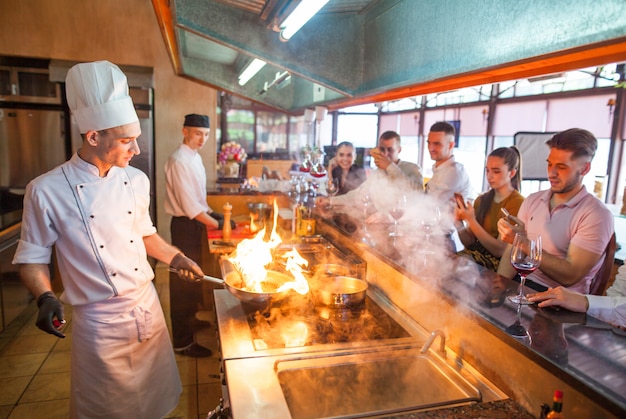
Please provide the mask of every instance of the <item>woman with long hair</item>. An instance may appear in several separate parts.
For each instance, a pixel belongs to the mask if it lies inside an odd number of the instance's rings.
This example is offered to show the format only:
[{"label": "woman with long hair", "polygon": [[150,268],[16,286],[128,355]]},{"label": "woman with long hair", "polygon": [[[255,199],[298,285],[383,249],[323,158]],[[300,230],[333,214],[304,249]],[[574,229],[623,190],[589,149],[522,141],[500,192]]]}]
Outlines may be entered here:
[{"label": "woman with long hair", "polygon": [[455,210],[456,225],[461,241],[466,248],[457,254],[470,257],[477,263],[489,269],[497,271],[500,259],[506,247],[507,243],[499,239],[497,225],[498,220],[504,216],[503,208],[511,215],[516,216],[524,198],[519,191],[521,187],[521,156],[519,151],[515,146],[497,148],[489,154],[485,169],[487,180],[491,189],[477,198],[473,205],[458,203]]},{"label": "woman with long hair", "polygon": [[338,183],[338,191],[337,195],[342,195],[350,191],[355,189],[365,181],[366,177],[365,170],[355,164],[356,156],[356,151],[354,145],[350,142],[345,141],[338,144],[335,156],[329,163],[329,171],[331,179],[337,179]]}]

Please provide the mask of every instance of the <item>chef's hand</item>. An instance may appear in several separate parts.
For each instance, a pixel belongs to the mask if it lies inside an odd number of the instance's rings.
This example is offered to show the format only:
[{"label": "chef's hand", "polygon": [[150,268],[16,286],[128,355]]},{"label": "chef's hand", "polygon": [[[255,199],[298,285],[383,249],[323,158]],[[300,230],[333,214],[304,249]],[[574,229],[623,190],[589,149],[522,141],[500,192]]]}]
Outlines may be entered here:
[{"label": "chef's hand", "polygon": [[211,212],[210,214],[209,212],[209,216],[213,218],[218,221],[223,220],[224,218],[223,214],[215,212]]},{"label": "chef's hand", "polygon": [[183,253],[179,253],[175,255],[170,263],[171,268],[176,270],[180,278],[188,282],[199,282],[204,275],[202,270],[194,261],[187,257]]},{"label": "chef's hand", "polygon": [[[223,229],[224,223],[224,219],[219,219],[218,222],[218,229],[221,230]],[[233,230],[237,227],[236,223],[232,220],[230,220],[231,229],[233,229]]]},{"label": "chef's hand", "polygon": [[[65,335],[59,330],[65,322],[64,317],[64,310],[63,305],[57,298],[52,291],[48,291],[38,296],[37,303],[39,310],[36,323],[37,327],[46,332],[57,336],[64,339]],[[55,323],[59,324],[55,328]]]}]

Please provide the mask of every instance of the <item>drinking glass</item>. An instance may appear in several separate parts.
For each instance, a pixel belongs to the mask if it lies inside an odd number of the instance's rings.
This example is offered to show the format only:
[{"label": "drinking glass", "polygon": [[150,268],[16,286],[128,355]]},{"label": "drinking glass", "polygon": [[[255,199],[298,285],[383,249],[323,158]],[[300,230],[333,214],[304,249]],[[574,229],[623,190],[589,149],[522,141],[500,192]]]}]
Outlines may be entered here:
[{"label": "drinking glass", "polygon": [[524,295],[523,290],[527,275],[535,271],[540,265],[542,254],[542,247],[541,236],[533,234],[516,233],[513,243],[510,256],[510,262],[520,275],[520,284],[517,296],[510,296],[509,300],[514,303],[519,304],[532,304]]},{"label": "drinking glass", "polygon": [[332,198],[338,193],[339,189],[338,183],[338,179],[334,178],[335,179],[328,179],[326,183],[326,191],[329,198],[329,207],[332,207]]},{"label": "drinking glass", "polygon": [[437,226],[438,226],[441,221],[441,211],[439,207],[435,207],[431,213],[425,213],[423,218],[421,220],[421,225],[426,237],[427,247],[431,236],[432,230]]},{"label": "drinking glass", "polygon": [[394,231],[389,235],[395,237],[399,236],[398,229],[398,221],[404,214],[406,210],[407,199],[406,195],[402,195],[398,198],[397,198],[389,212],[394,220]]}]

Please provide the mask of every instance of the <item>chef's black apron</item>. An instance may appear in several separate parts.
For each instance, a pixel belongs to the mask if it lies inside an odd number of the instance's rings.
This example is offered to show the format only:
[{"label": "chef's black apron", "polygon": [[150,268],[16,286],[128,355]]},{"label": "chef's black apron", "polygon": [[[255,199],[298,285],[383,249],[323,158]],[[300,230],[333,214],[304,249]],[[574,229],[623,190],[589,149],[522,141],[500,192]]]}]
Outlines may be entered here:
[{"label": "chef's black apron", "polygon": [[[202,283],[193,283],[182,280],[177,273],[170,273],[170,311],[174,349],[183,349],[194,342],[194,333],[195,315],[198,309],[203,303]],[[203,249],[207,241],[207,231],[205,225],[195,220],[191,220],[186,217],[173,217],[171,223],[171,243],[178,248],[188,257],[193,260],[204,270]]]}]

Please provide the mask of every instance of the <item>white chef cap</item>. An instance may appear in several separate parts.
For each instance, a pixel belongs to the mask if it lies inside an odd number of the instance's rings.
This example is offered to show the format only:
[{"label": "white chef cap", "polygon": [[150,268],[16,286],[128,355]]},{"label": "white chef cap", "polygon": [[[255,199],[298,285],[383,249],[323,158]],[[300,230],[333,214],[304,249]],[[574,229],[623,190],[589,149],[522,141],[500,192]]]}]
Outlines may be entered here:
[{"label": "white chef cap", "polygon": [[108,61],[96,61],[98,62],[82,63],[78,64],[69,69],[66,78],[66,91],[67,101],[81,133],[85,133],[90,130],[102,130],[136,122],[138,118],[128,91],[127,78],[118,66]]}]

